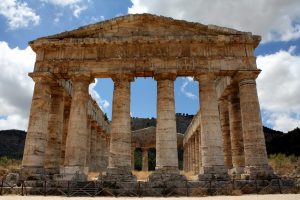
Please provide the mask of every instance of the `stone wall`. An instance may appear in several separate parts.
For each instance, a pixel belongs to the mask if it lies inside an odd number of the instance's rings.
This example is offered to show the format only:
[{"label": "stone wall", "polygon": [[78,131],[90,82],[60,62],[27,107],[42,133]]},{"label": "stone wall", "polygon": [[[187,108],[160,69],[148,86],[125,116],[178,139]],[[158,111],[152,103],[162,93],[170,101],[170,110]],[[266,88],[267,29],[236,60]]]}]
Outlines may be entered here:
[{"label": "stone wall", "polygon": [[[156,126],[156,119],[154,118],[144,118],[132,117],[131,122],[131,127],[132,131],[133,131],[149,127],[154,126]],[[176,125],[177,133],[181,133],[184,134],[185,132],[185,131],[191,122],[193,118],[194,115],[192,115],[181,113],[176,113]]]}]

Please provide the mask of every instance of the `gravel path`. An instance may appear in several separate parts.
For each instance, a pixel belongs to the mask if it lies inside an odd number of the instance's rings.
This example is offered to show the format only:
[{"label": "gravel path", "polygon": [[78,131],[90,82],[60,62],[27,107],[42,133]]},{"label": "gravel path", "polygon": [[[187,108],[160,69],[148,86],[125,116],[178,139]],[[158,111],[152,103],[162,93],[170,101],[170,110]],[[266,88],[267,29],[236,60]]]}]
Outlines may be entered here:
[{"label": "gravel path", "polygon": [[[275,195],[254,195],[232,196],[221,196],[199,197],[179,197],[181,198],[175,197],[167,198],[167,200],[199,200],[199,199],[204,200],[300,200],[300,194],[277,194]],[[48,197],[40,196],[0,196],[0,200],[53,200],[93,200],[97,199],[108,200],[128,200],[137,199],[139,198],[129,197],[121,197],[117,198],[109,197],[76,197],[68,198],[70,197],[52,196],[46,196]],[[143,200],[152,200],[165,199],[163,198],[158,198],[144,197]]]}]

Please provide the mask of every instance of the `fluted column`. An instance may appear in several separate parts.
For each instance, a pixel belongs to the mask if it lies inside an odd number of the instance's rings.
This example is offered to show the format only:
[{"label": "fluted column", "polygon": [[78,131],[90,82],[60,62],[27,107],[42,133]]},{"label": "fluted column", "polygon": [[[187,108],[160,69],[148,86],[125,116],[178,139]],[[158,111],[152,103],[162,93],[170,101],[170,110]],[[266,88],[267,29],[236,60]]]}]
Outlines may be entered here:
[{"label": "fluted column", "polygon": [[194,135],[195,143],[195,174],[199,174],[199,145],[200,147],[199,142],[199,138],[198,134],[199,134],[197,130],[196,131],[194,134],[195,136]]},{"label": "fluted column", "polygon": [[112,174],[116,174],[125,173],[131,174],[131,128],[130,105],[130,83],[133,79],[132,75],[127,75],[117,75],[112,77],[114,84],[113,100],[112,111],[112,117],[110,139],[110,148],[109,161],[108,172]]},{"label": "fluted column", "polygon": [[34,90],[31,107],[28,127],[25,144],[23,157],[22,164],[22,175],[25,178],[29,176],[34,176],[34,175],[43,173],[44,161],[44,155],[47,142],[48,124],[48,117],[50,109],[50,103],[51,99],[50,92],[50,84],[52,81],[52,77],[50,73],[39,73],[35,72],[29,74],[35,82]]},{"label": "fluted column", "polygon": [[192,164],[192,172],[195,173],[195,167],[196,163],[195,158],[195,141],[194,136],[191,136],[190,140],[191,144],[191,150]]},{"label": "fluted column", "polygon": [[157,81],[157,115],[156,138],[156,169],[172,173],[179,173],[178,164],[177,141],[176,123],[175,114],[174,89],[174,81],[176,78],[176,74],[156,74],[155,78]]},{"label": "fluted column", "polygon": [[100,138],[96,135],[98,135],[97,130],[97,126],[98,126],[96,121],[92,121],[91,124],[91,132],[90,149],[90,158],[89,171],[98,171],[99,169],[99,164],[98,155],[96,154],[100,153],[96,151],[98,151],[97,146],[99,146]]},{"label": "fluted column", "polygon": [[228,110],[229,114],[230,128],[231,146],[232,160],[233,169],[231,171],[231,173],[239,176],[239,175],[243,173],[245,165],[243,136],[241,120],[240,101],[237,90],[232,90],[230,94],[228,96],[229,105]]},{"label": "fluted column", "polygon": [[222,136],[223,148],[225,163],[228,169],[230,169],[233,167],[232,162],[231,147],[230,128],[229,120],[228,103],[227,99],[223,98],[219,100],[219,108],[220,116],[221,128]]},{"label": "fluted column", "polygon": [[131,164],[132,170],[135,170],[135,146],[132,146],[131,149]]},{"label": "fluted column", "polygon": [[60,166],[63,166],[64,164],[65,156],[66,142],[68,131],[68,127],[70,111],[71,103],[71,99],[65,92],[64,105],[64,120],[63,131],[62,138],[61,151],[61,155]]},{"label": "fluted column", "polygon": [[198,148],[198,175],[200,172],[201,167],[202,169],[202,151],[201,136],[201,128],[198,127],[197,131],[198,135],[197,133],[198,141],[198,145],[199,143]]},{"label": "fluted column", "polygon": [[189,171],[188,169],[189,172],[192,171],[192,165],[193,167],[192,163],[193,165],[192,160],[192,153],[191,142],[189,139],[188,144],[188,151],[189,149],[188,153],[189,152],[188,156],[189,160],[188,164],[189,162],[189,167],[188,165]]},{"label": "fluted column", "polygon": [[91,120],[90,116],[86,116],[88,117],[86,130],[87,132],[86,150],[86,162],[85,166],[88,167],[90,167],[91,163],[91,155],[92,157],[91,148],[91,141],[92,133]]},{"label": "fluted column", "polygon": [[244,142],[245,164],[245,176],[250,176],[250,178],[262,177],[269,176],[273,176],[273,171],[268,164],[268,161],[264,136],[263,131],[258,98],[255,79],[256,75],[240,73],[236,76],[238,76],[239,84],[240,104],[242,124],[243,136]]},{"label": "fluted column", "polygon": [[89,97],[89,93],[88,91],[89,85],[92,81],[88,73],[74,73],[72,77],[73,89],[73,95],[71,105],[69,121],[68,128],[68,133],[66,143],[66,149],[64,167],[65,165],[64,172],[66,174],[82,174],[81,178],[84,179],[88,172],[88,167],[86,166],[87,150],[88,130],[87,132],[88,121],[87,112],[87,108]]},{"label": "fluted column", "polygon": [[49,118],[48,125],[48,135],[47,144],[45,152],[45,162],[44,166],[47,173],[50,174],[59,174],[60,165],[61,151],[62,136],[63,132],[64,118],[64,90],[58,83],[54,83],[51,87],[51,98]]},{"label": "fluted column", "polygon": [[148,171],[148,148],[142,148],[142,171]]},{"label": "fluted column", "polygon": [[186,153],[186,146],[184,143],[183,147],[184,151],[183,158],[183,171],[187,172],[186,171],[186,160],[187,162]]},{"label": "fluted column", "polygon": [[200,172],[199,179],[211,179],[213,176],[223,178],[228,178],[227,168],[225,166],[223,148],[221,132],[220,119],[219,115],[217,99],[215,83],[215,78],[213,74],[201,74],[196,77],[199,82],[200,92],[200,98],[201,128],[201,140],[202,166]]}]

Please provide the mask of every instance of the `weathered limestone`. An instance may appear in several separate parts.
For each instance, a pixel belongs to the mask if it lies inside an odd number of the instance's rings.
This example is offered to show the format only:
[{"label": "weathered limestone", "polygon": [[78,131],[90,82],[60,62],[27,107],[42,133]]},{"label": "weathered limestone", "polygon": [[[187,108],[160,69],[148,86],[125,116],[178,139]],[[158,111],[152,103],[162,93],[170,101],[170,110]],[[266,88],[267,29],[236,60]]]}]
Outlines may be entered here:
[{"label": "weathered limestone", "polygon": [[254,78],[252,74],[242,73],[238,74],[240,99],[240,104],[243,134],[244,143],[245,163],[245,176],[249,176],[251,178],[256,178],[270,176],[274,176],[273,171],[268,164],[267,152],[266,151],[265,140],[263,132],[258,99],[255,79],[256,75],[255,74]]},{"label": "weathered limestone", "polygon": [[219,105],[220,119],[222,135],[223,147],[224,157],[225,163],[227,168],[230,169],[233,167],[232,163],[231,146],[230,131],[229,118],[228,107],[228,103],[227,99],[223,98],[219,100]]},{"label": "weathered limestone", "polygon": [[51,97],[50,94],[51,92],[50,85],[52,81],[52,77],[48,72],[43,73],[39,73],[35,72],[29,74],[35,82],[35,84],[30,113],[29,122],[25,144],[24,153],[22,163],[22,175],[25,177],[43,173],[45,150],[47,142],[48,126],[48,114],[50,110]]},{"label": "weathered limestone", "polygon": [[64,120],[63,131],[62,138],[61,151],[61,155],[60,166],[62,167],[64,165],[65,155],[66,142],[68,131],[69,118],[70,112],[71,102],[71,98],[67,96],[66,92],[65,94],[64,103]]},{"label": "weathered limestone", "polygon": [[240,100],[238,96],[238,91],[236,90],[232,90],[230,94],[228,96],[228,109],[230,125],[231,148],[232,160],[232,162],[233,168],[230,173],[238,176],[242,174],[244,170],[245,164],[244,148],[243,137],[243,133],[241,121]]},{"label": "weathered limestone", "polygon": [[72,175],[76,174],[80,174],[81,178],[85,178],[88,172],[88,167],[86,166],[87,150],[88,133],[87,130],[88,123],[87,112],[87,105],[89,97],[88,89],[89,85],[92,81],[91,77],[86,73],[74,73],[72,78],[73,82],[73,94],[70,113],[68,129],[68,133],[66,143],[66,149],[64,167],[64,174],[69,174],[72,176],[69,178],[73,178]]},{"label": "weathered limestone", "polygon": [[126,174],[124,175],[131,174],[131,132],[130,101],[130,83],[134,78],[130,75],[116,75],[113,77],[114,85],[113,100],[112,117],[110,137],[110,151],[109,160],[108,173],[113,174]]},{"label": "weathered limestone", "polygon": [[95,172],[100,170],[99,163],[100,165],[99,155],[97,155],[97,153],[101,154],[101,150],[104,151],[101,149],[97,149],[97,146],[100,146],[100,138],[96,135],[98,135],[97,127],[97,123],[94,121],[92,121],[91,124],[91,133],[90,148],[90,158],[89,171],[93,171]]},{"label": "weathered limestone", "polygon": [[200,145],[199,140],[199,131],[196,131],[194,138],[195,140],[195,174],[199,174],[199,153],[200,153],[199,149]]},{"label": "weathered limestone", "polygon": [[51,174],[59,174],[60,165],[61,151],[62,136],[63,132],[64,118],[64,91],[62,87],[57,84],[59,83],[56,83],[51,86],[51,102],[49,115],[48,126],[48,134],[45,155],[44,167],[46,171],[46,173]]},{"label": "weathered limestone", "polygon": [[146,148],[142,148],[142,171],[148,171],[148,149]]},{"label": "weathered limestone", "polygon": [[157,115],[156,138],[156,169],[162,171],[173,173],[179,173],[178,165],[177,142],[176,122],[175,117],[174,89],[174,82],[176,75],[172,73],[166,73],[162,74],[156,74],[155,78],[157,81]]},{"label": "weathered limestone", "polygon": [[[148,144],[155,144],[157,152],[156,163],[157,172],[150,177],[149,181],[175,180],[185,180],[179,175],[178,164],[178,146],[183,140],[184,150],[184,170],[199,174],[200,181],[213,178],[224,179],[228,177],[227,168],[231,169],[231,173],[251,177],[273,175],[268,165],[255,82],[258,71],[254,51],[260,40],[259,36],[227,28],[188,22],[152,15],[144,14],[125,16],[81,28],[31,41],[30,45],[37,55],[34,71],[31,75],[36,82],[32,105],[23,161],[23,173],[29,175],[41,174],[45,170],[50,174],[57,174],[61,164],[60,173],[67,179],[77,178],[84,180],[89,169],[92,171],[105,172],[101,177],[107,180],[122,181],[135,180],[131,173],[134,163],[130,125],[130,83],[134,77],[154,77],[157,81],[157,118],[156,137],[149,135]],[[194,118],[184,136],[176,133],[174,94],[174,81],[177,76],[195,76],[200,85],[200,110]],[[94,77],[101,78],[112,78],[114,82],[113,110],[111,126],[95,100],[88,95],[88,87]],[[55,90],[52,95],[49,86],[58,83],[64,90],[67,95],[62,95],[62,90]],[[143,170],[147,169],[147,154],[143,152]],[[145,147],[145,142],[137,140],[140,147]],[[72,102],[70,107],[65,98]],[[234,88],[235,94],[228,91]]]},{"label": "weathered limestone", "polygon": [[217,100],[215,82],[215,78],[213,74],[202,74],[197,76],[197,80],[199,81],[200,92],[200,98],[201,106],[200,104],[201,122],[201,140],[202,166],[200,170],[199,178],[202,179],[211,178],[213,175],[217,178],[227,178],[227,168],[225,167],[224,158],[223,148],[221,136],[221,130],[219,114]]}]

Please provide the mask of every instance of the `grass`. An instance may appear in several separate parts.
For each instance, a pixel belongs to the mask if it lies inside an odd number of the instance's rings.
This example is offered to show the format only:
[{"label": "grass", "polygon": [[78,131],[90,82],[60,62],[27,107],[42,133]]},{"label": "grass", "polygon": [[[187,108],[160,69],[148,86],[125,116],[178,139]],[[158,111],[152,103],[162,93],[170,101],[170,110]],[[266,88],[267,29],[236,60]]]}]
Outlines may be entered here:
[{"label": "grass", "polygon": [[6,175],[9,173],[18,173],[20,170],[21,164],[21,160],[17,160],[9,158],[4,156],[5,157],[0,157],[0,179],[1,179]]},{"label": "grass", "polygon": [[282,176],[300,176],[300,157],[297,157],[293,155],[287,156],[283,154],[279,153],[280,154],[273,154],[269,156],[269,163],[272,167],[277,175]]}]

